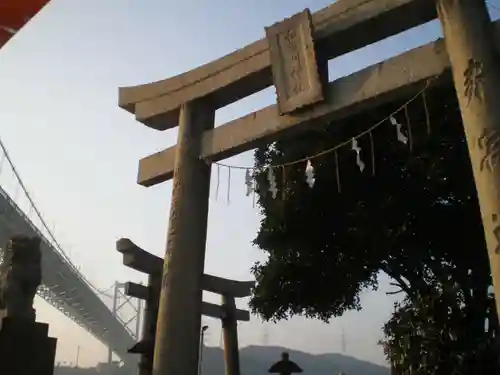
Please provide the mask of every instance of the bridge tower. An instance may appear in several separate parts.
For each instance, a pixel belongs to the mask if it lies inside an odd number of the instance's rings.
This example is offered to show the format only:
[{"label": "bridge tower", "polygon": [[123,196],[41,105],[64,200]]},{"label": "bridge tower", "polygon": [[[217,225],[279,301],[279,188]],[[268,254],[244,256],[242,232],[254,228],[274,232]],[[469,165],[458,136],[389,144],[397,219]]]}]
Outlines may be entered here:
[{"label": "bridge tower", "polygon": [[[101,291],[100,294],[109,298],[112,299],[112,309],[111,311],[114,317],[119,318],[120,316],[120,312],[124,310],[127,306],[132,309],[132,315],[129,319],[124,321],[124,326],[134,338],[135,341],[139,340],[141,332],[142,310],[142,300],[138,299],[133,299],[125,294],[125,283],[121,283],[117,281],[105,291]],[[113,354],[111,348],[108,348],[108,359],[107,363],[111,365]],[[113,290],[112,294],[106,293],[112,289]],[[128,311],[126,315],[131,315]]]}]

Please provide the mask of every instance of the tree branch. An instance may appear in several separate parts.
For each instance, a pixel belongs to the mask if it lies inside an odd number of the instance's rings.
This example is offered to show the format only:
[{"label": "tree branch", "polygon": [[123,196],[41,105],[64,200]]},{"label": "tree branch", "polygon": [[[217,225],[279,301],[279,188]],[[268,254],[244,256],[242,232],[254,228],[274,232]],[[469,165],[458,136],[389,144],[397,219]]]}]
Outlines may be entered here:
[{"label": "tree branch", "polygon": [[390,295],[394,294],[398,294],[402,292],[406,293],[410,298],[414,294],[411,289],[410,285],[403,279],[401,275],[396,274],[396,273],[391,271],[387,265],[382,264],[381,268],[383,272],[384,272],[391,278],[397,282],[389,284],[392,286],[396,286],[400,288],[400,291],[394,292],[389,292],[386,294]]}]

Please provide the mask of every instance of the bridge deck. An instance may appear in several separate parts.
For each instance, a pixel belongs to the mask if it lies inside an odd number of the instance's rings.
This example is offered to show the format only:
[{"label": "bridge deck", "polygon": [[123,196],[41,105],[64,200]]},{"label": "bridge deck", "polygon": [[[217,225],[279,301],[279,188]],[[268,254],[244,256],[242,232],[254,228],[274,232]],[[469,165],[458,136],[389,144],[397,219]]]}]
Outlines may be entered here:
[{"label": "bridge deck", "polygon": [[34,225],[0,186],[0,246],[4,245],[12,235],[17,234],[37,235],[43,239],[41,244],[42,258],[43,284],[38,293],[45,300],[79,325],[87,329],[93,336],[113,350],[122,360],[127,361],[132,357],[125,352],[135,343],[129,331],[123,325],[111,312],[101,299],[97,295],[94,289],[83,277],[67,257],[59,252],[51,243]]}]

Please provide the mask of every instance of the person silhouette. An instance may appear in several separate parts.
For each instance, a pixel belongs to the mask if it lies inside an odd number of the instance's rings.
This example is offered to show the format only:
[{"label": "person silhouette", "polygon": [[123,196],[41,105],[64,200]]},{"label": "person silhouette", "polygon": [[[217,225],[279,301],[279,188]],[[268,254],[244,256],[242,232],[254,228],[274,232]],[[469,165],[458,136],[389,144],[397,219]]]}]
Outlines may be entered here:
[{"label": "person silhouette", "polygon": [[268,371],[270,373],[277,373],[281,375],[290,375],[293,373],[302,373],[303,371],[297,364],[289,359],[289,355],[286,351],[281,354],[281,360],[273,364]]}]

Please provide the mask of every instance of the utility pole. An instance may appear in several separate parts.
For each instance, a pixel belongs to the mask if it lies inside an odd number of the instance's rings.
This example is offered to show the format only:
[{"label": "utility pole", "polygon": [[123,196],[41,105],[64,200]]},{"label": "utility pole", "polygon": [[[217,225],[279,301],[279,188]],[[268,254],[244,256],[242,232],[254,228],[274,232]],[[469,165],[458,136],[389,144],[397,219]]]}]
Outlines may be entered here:
[{"label": "utility pole", "polygon": [[263,329],[262,345],[265,346],[267,346],[269,343],[269,334],[267,325],[265,325]]},{"label": "utility pole", "polygon": [[78,369],[79,365],[79,360],[80,350],[80,346],[79,344],[77,348],[76,359],[76,366]]},{"label": "utility pole", "polygon": [[341,332],[341,348],[342,354],[345,354],[346,352],[346,343],[344,327],[342,325]]},{"label": "utility pole", "polygon": [[446,47],[451,65],[454,83],[462,116],[478,197],[496,298],[497,314],[500,314],[500,142],[500,69],[492,38],[491,20],[484,0],[436,0],[438,14],[444,34]]}]

